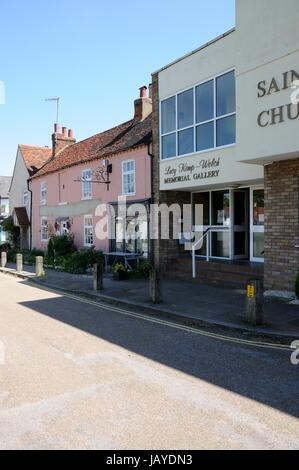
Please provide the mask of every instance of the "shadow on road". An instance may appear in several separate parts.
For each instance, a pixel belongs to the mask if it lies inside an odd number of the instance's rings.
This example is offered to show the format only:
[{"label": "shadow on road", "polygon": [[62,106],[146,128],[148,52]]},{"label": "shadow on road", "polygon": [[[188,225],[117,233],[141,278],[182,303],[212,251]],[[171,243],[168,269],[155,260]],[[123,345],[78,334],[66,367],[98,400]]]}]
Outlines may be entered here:
[{"label": "shadow on road", "polygon": [[299,417],[299,397],[298,393],[299,377],[299,367],[292,366],[290,362],[290,352],[255,348],[208,338],[127,316],[73,300],[62,295],[55,298],[25,302],[19,303],[27,308],[103,339],[144,357],[238,394],[294,416]]}]

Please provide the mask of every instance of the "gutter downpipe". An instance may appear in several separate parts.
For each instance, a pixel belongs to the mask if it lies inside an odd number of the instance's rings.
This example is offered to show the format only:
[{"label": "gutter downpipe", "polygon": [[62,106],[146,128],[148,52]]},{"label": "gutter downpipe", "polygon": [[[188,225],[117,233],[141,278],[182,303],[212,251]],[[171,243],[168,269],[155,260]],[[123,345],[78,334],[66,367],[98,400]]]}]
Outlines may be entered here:
[{"label": "gutter downpipe", "polygon": [[[151,202],[153,205],[154,201],[154,197],[153,178],[154,174],[153,167],[153,162],[154,156],[152,152],[151,151],[151,146],[153,142],[153,140],[151,136],[151,140],[148,142],[147,147],[148,156],[150,157],[151,165]],[[150,250],[150,258],[151,264],[154,268],[155,267],[154,248],[154,244],[152,239],[150,236],[151,232],[151,228],[149,223]]]},{"label": "gutter downpipe", "polygon": [[33,194],[32,189],[30,189],[30,184],[31,180],[29,178],[27,181],[27,188],[30,193],[30,227],[29,225],[30,233],[30,237],[29,244],[30,252],[32,249],[32,216],[33,210],[32,206]]}]

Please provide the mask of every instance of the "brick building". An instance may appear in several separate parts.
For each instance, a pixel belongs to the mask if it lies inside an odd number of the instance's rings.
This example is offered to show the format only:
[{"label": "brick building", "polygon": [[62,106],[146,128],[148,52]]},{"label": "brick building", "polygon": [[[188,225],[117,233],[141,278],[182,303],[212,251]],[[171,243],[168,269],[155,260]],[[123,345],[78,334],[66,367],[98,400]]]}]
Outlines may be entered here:
[{"label": "brick building", "polygon": [[[157,264],[170,275],[186,279],[193,277],[199,280],[238,287],[243,287],[249,277],[264,277],[265,288],[292,291],[299,268],[299,151],[298,134],[299,112],[298,97],[299,73],[298,30],[296,20],[299,16],[298,0],[272,1],[270,11],[268,0],[255,0],[248,2],[236,0],[236,28],[228,32],[153,74],[153,183],[156,203],[192,204],[193,217],[189,224],[174,224],[174,238],[155,242],[154,249]],[[186,250],[185,241],[195,235],[197,240]],[[195,219],[195,210],[199,205],[202,209],[201,220]]]}]

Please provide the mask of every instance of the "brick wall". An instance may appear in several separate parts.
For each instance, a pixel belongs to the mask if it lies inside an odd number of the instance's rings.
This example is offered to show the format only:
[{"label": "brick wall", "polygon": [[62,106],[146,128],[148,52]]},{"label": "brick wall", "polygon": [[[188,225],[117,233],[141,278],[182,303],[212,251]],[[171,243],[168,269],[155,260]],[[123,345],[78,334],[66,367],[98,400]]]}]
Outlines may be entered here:
[{"label": "brick wall", "polygon": [[294,247],[299,244],[299,159],[274,163],[265,168],[265,289],[271,289],[286,290],[293,291],[296,276],[299,271],[299,249]]},{"label": "brick wall", "polygon": [[[182,205],[190,203],[190,192],[174,191],[160,191],[160,170],[159,147],[159,91],[158,74],[154,74],[152,78],[153,108],[152,120],[153,132],[153,181],[154,203],[157,204],[166,204],[171,205],[175,203]],[[180,255],[180,248],[178,240],[171,239],[169,240],[155,240],[153,243],[153,252],[155,263],[155,265],[164,271],[171,265],[177,262]],[[170,234],[172,234],[173,222],[170,218]]]}]

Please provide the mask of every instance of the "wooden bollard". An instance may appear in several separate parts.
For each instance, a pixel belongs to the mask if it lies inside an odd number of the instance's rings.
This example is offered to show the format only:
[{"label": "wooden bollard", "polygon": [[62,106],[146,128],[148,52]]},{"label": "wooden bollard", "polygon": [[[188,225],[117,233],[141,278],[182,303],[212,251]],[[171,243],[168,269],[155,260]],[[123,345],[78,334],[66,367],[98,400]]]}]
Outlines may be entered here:
[{"label": "wooden bollard", "polygon": [[104,270],[103,264],[99,263],[95,263],[93,267],[93,285],[94,291],[100,291],[104,290],[103,280],[103,276]]},{"label": "wooden bollard", "polygon": [[247,285],[247,292],[246,315],[246,321],[250,324],[254,326],[258,326],[263,324],[264,299],[263,294],[263,280],[250,280]]},{"label": "wooden bollard", "polygon": [[7,263],[7,253],[5,252],[1,252],[1,267],[4,268],[6,267]]},{"label": "wooden bollard", "polygon": [[161,283],[161,279],[159,270],[155,269],[151,269],[150,272],[150,283],[149,281],[150,287],[149,285],[150,291],[150,298],[151,302],[155,304],[159,304],[163,302],[162,292]]},{"label": "wooden bollard", "polygon": [[21,254],[16,254],[16,271],[18,272],[22,272],[23,270],[23,255]]},{"label": "wooden bollard", "polygon": [[44,262],[44,258],[42,256],[38,256],[37,258],[36,256],[36,276],[38,277],[42,277],[44,274],[44,265],[43,267]]}]

